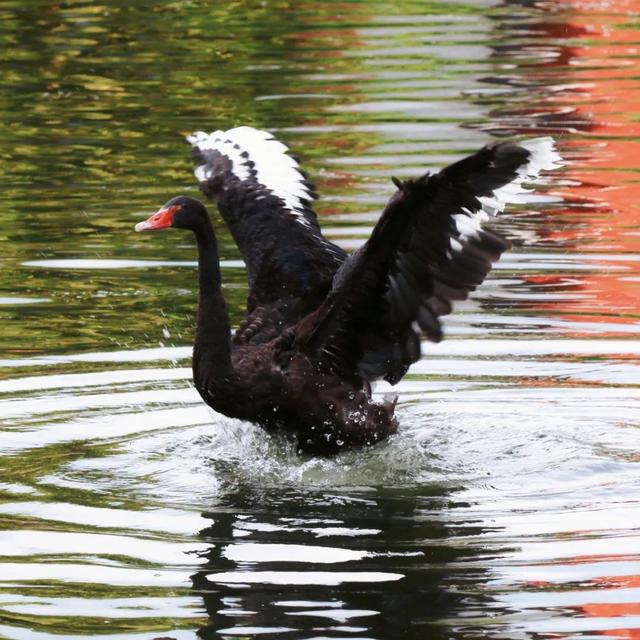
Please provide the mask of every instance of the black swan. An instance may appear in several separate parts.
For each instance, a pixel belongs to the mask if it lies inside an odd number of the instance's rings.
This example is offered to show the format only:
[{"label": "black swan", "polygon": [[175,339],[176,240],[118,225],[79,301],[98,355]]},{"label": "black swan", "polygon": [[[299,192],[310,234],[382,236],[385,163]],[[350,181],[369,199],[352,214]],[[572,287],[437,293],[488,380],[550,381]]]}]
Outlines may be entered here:
[{"label": "black swan", "polygon": [[434,174],[402,182],[393,178],[396,189],[367,242],[350,256],[323,236],[311,204],[315,192],[284,145],[265,132],[244,126],[225,131],[189,135],[197,165],[195,172],[201,191],[215,202],[246,262],[249,285],[247,315],[232,336],[223,295],[216,238],[205,206],[193,197],[181,196],[169,200],[158,212],[136,226],[137,231],[174,227],[192,230],[198,245],[199,302],[193,360],[194,384],[205,402],[224,415],[295,433],[300,452],[330,454],[348,446],[373,444],[396,432],[395,399],[377,403],[371,398],[371,382],[381,378],[395,385],[420,356],[420,336],[436,342],[443,337],[439,318],[451,311],[453,301],[463,300],[483,281],[494,263],[510,245],[505,238],[479,225],[525,191],[520,183],[561,164],[551,138],[492,144]]}]

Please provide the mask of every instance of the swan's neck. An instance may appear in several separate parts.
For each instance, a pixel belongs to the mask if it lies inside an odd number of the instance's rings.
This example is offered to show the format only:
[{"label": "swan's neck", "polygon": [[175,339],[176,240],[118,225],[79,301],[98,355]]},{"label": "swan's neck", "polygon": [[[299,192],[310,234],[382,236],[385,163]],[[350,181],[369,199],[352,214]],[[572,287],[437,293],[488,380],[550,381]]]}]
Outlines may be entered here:
[{"label": "swan's neck", "polygon": [[215,381],[228,379],[231,369],[231,360],[230,329],[227,309],[221,290],[221,278],[217,243],[211,222],[207,219],[205,224],[195,232],[198,250],[199,299],[193,361],[193,371],[195,384],[198,389],[211,389]]}]

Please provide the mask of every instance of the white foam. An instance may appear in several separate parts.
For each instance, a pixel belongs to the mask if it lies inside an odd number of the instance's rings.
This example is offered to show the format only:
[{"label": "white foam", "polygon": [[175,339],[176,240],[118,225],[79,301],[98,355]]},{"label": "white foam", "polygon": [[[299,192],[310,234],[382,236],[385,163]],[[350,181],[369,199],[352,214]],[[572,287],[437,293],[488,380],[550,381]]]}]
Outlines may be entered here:
[{"label": "white foam", "polygon": [[[241,180],[248,180],[252,177],[282,200],[286,208],[300,223],[308,226],[309,222],[304,215],[305,202],[314,199],[311,194],[297,163],[289,154],[286,146],[277,140],[268,132],[245,126],[241,126],[225,131],[215,131],[209,134],[199,131],[186,138],[191,144],[202,151],[216,150],[228,157],[232,164],[232,172]],[[196,178],[201,182],[212,176],[204,163],[195,169]]]}]

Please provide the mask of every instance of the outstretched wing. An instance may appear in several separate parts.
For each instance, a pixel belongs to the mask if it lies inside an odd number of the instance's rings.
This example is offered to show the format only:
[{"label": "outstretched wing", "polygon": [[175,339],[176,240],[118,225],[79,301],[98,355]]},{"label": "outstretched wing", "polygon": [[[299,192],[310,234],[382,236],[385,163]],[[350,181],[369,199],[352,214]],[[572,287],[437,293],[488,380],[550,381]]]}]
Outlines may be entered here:
[{"label": "outstretched wing", "polygon": [[333,276],[347,256],[343,250],[323,237],[312,204],[315,193],[286,146],[273,138],[270,133],[244,126],[225,131],[197,132],[187,138],[192,145],[196,162],[195,175],[204,194],[215,201],[241,252],[247,266],[250,290],[249,308],[281,299],[284,292],[298,299],[308,299],[311,307],[325,296],[330,287]]},{"label": "outstretched wing", "polygon": [[318,359],[323,367],[347,379],[373,380],[382,377],[395,384],[420,356],[420,335],[424,333],[431,341],[440,341],[442,333],[439,317],[451,311],[453,301],[463,300],[484,280],[492,265],[509,246],[509,242],[496,233],[481,227],[481,222],[502,211],[507,203],[520,201],[523,180],[537,176],[540,170],[557,168],[561,160],[550,138],[541,138],[520,144],[504,143],[488,145],[476,153],[447,167],[438,173],[402,183],[394,181],[399,188],[387,205],[369,240],[345,262],[336,275],[331,293],[318,310],[304,319],[298,327],[297,341],[301,348]]}]

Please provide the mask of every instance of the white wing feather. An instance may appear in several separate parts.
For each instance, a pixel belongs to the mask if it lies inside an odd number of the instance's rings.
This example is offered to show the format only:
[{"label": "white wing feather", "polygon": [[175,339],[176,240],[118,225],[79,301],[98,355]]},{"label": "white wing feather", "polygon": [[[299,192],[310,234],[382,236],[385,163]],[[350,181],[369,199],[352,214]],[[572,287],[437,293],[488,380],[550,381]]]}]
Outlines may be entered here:
[{"label": "white wing feather", "polygon": [[[262,185],[283,201],[285,209],[303,225],[308,226],[309,222],[303,214],[307,203],[314,198],[296,162],[289,154],[288,147],[277,140],[268,132],[246,126],[242,126],[225,131],[215,131],[209,134],[199,131],[187,137],[188,141],[201,151],[216,150],[231,160],[233,173],[242,181],[254,177]],[[201,183],[211,176],[205,163],[195,168],[195,176]]]},{"label": "white wing feather", "polygon": [[[519,167],[517,171],[517,177],[511,182],[493,191],[493,196],[483,196],[478,198],[482,205],[482,210],[474,214],[458,214],[453,216],[461,238],[476,236],[481,227],[481,223],[503,212],[507,204],[527,203],[526,194],[533,190],[522,187],[522,183],[535,179],[542,170],[551,170],[561,167],[563,163],[562,159],[556,149],[554,140],[550,137],[543,137],[522,142],[518,144],[529,151],[530,155],[527,162]],[[452,238],[451,249],[457,251],[459,243]]]}]

